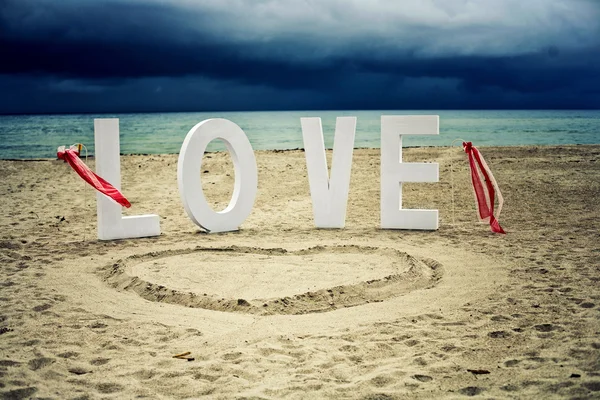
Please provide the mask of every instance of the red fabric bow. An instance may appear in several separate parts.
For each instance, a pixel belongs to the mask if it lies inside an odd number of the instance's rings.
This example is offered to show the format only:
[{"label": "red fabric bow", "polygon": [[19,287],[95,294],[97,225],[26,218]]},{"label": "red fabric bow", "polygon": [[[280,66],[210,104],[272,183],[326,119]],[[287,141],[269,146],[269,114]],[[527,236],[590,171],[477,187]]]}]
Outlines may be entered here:
[{"label": "red fabric bow", "polygon": [[[487,164],[478,150],[471,142],[463,142],[463,147],[469,158],[471,177],[473,187],[478,207],[479,217],[482,220],[488,219],[492,232],[504,234],[506,233],[499,224],[497,219],[500,214],[503,202],[503,198],[493,175]],[[494,205],[496,194],[498,199],[498,208],[497,217],[494,216]],[[484,186],[481,180],[482,176],[486,186]]]},{"label": "red fabric bow", "polygon": [[71,149],[66,149],[57,151],[57,157],[69,163],[69,164],[77,173],[84,180],[97,190],[111,198],[124,207],[129,208],[131,205],[127,199],[123,196],[119,190],[118,190],[108,182],[93,172],[89,168],[78,156],[78,152]]}]

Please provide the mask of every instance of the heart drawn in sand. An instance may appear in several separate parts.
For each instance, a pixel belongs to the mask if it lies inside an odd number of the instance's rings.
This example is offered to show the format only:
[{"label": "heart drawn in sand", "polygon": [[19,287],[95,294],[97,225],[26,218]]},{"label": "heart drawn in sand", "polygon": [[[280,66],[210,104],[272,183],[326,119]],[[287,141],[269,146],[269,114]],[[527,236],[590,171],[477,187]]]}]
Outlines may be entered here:
[{"label": "heart drawn in sand", "polygon": [[417,258],[397,249],[351,245],[347,246],[320,246],[299,250],[290,251],[280,248],[232,247],[220,248],[199,247],[192,249],[158,252],[132,256],[100,269],[100,273],[104,281],[115,289],[132,291],[148,300],[211,310],[263,315],[280,314],[301,314],[332,311],[336,309],[383,301],[415,290],[434,286],[442,279],[443,269],[440,263],[431,259]]}]

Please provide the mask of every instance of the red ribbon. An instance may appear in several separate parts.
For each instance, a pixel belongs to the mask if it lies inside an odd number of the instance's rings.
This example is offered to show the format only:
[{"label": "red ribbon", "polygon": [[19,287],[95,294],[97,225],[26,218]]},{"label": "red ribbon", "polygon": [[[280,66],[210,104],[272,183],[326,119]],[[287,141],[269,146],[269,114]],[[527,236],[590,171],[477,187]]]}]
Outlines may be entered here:
[{"label": "red ribbon", "polygon": [[76,171],[78,175],[97,190],[111,198],[124,207],[129,208],[131,205],[127,199],[123,196],[119,190],[118,190],[108,182],[90,170],[88,166],[78,157],[78,153],[74,150],[70,149],[65,149],[67,150],[57,152],[57,157],[69,163],[70,166]]},{"label": "red ribbon", "polygon": [[[489,222],[492,232],[504,234],[506,233],[499,224],[497,217],[494,216],[494,204],[497,191],[499,204],[498,215],[499,216],[503,201],[502,196],[492,173],[487,164],[478,150],[471,142],[463,142],[463,147],[469,158],[471,177],[473,187],[478,207],[479,217],[482,220],[489,218]],[[484,186],[481,179],[483,175]]]}]

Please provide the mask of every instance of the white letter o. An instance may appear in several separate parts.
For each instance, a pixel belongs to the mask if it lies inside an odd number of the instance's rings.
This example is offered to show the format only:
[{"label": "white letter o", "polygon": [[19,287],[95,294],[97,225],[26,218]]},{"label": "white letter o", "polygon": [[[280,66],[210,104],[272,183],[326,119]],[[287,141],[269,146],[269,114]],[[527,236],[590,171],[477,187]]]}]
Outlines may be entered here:
[{"label": "white letter o", "polygon": [[[189,131],[182,145],[178,161],[178,169],[177,173],[179,190],[184,207],[189,218],[202,228],[210,232],[223,232],[237,230],[241,224],[250,214],[256,197],[258,180],[256,162],[253,150],[249,141],[243,130],[236,124],[226,119],[208,119],[199,123]],[[228,207],[224,210],[219,212],[214,211],[207,202],[203,191],[200,176],[203,155],[208,144],[215,139],[223,140],[233,160],[235,175],[234,191]]]}]

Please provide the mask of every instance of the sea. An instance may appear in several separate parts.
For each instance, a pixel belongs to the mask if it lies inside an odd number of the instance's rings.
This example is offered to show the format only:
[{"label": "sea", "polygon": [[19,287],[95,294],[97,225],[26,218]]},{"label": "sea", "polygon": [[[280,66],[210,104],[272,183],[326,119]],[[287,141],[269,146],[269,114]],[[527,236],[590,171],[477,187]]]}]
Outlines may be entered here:
[{"label": "sea", "polygon": [[[470,141],[477,146],[561,145],[572,144],[600,144],[600,110],[534,110],[420,111],[370,110],[366,111],[290,111],[268,112],[207,112],[161,113],[37,115],[0,115],[0,159],[22,159],[55,158],[57,146],[82,143],[90,156],[94,154],[94,118],[118,118],[120,129],[120,148],[122,154],[178,154],[186,134],[199,122],[212,118],[225,118],[234,122],[242,128],[255,150],[275,150],[303,148],[300,117],[321,117],[326,147],[332,148],[335,129],[336,116],[357,116],[355,148],[380,148],[380,120],[382,115],[440,115],[440,135],[424,136],[404,136],[403,143],[404,147],[427,146],[447,146],[456,145],[462,140]],[[226,149],[221,141],[215,140],[208,147],[207,151],[217,151]]]}]

